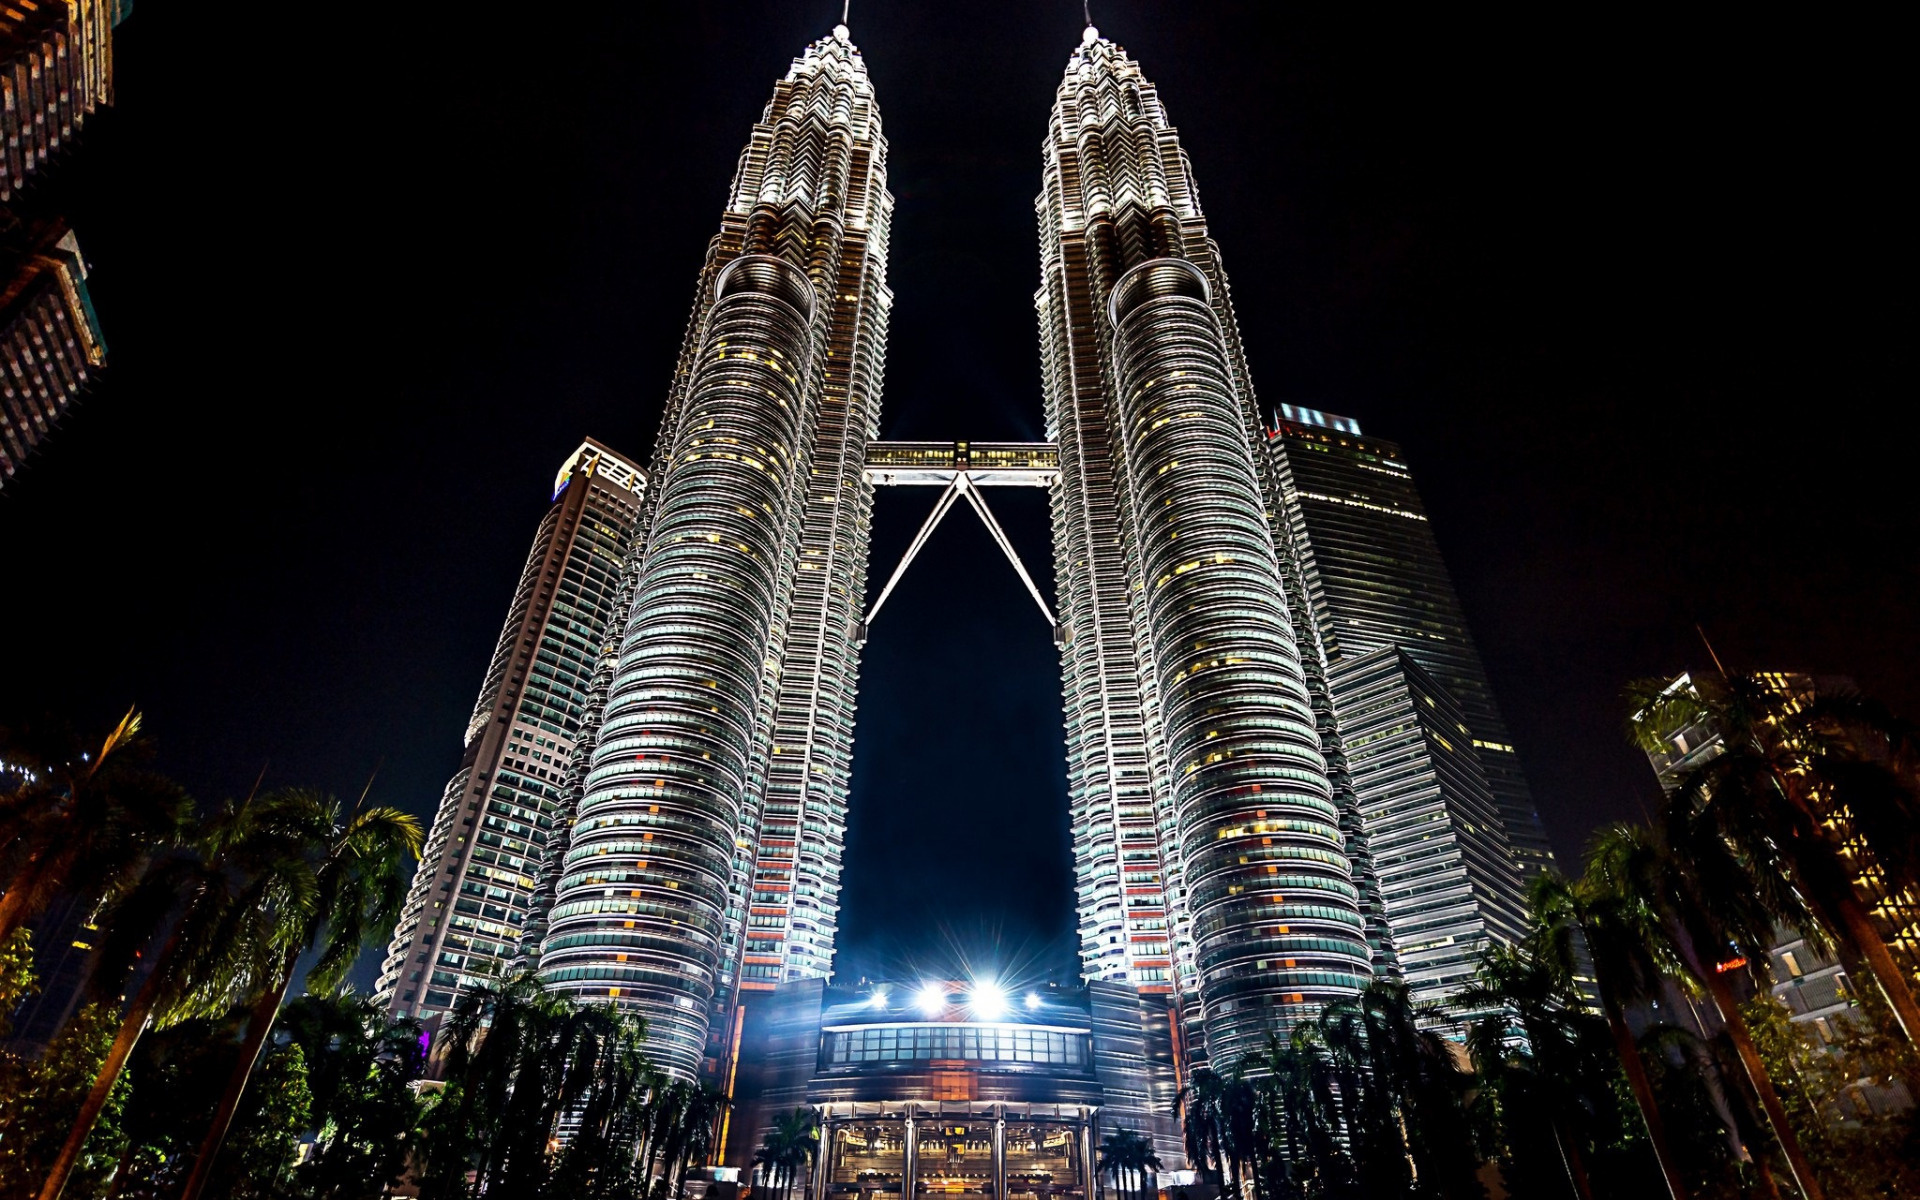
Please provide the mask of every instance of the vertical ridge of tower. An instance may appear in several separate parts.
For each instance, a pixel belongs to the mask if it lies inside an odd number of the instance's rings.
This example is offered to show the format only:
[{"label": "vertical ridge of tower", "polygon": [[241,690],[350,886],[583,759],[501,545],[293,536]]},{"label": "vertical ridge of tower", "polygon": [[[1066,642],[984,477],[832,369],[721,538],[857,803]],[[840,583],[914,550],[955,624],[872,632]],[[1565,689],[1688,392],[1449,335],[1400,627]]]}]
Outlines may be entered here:
[{"label": "vertical ridge of tower", "polygon": [[[585,999],[609,998],[647,1018],[657,1062],[683,1079],[699,1074],[712,1012],[726,1009],[739,987],[828,972],[833,951],[857,660],[855,637],[871,497],[861,467],[876,424],[890,294],[884,280],[891,198],[885,187],[885,143],[865,66],[843,29],[810,45],[781,80],[742,153],[718,234],[712,239],[656,444],[644,547],[630,567],[631,612],[604,681],[605,704],[563,847],[549,861],[551,903],[536,961],[548,986]],[[787,768],[788,749],[802,749],[798,770]]]},{"label": "vertical ridge of tower", "polygon": [[1336,800],[1305,660],[1313,651],[1290,607],[1270,498],[1276,491],[1261,448],[1262,430],[1217,248],[1209,237],[1186,156],[1153,86],[1119,47],[1090,28],[1066,66],[1044,145],[1039,308],[1048,420],[1062,459],[1053,515],[1062,619],[1069,625],[1063,664],[1083,967],[1090,978],[1128,979],[1146,990],[1173,990],[1204,1033],[1208,1057],[1227,1064],[1257,1049],[1269,1033],[1357,991],[1375,972],[1349,845],[1364,834]]},{"label": "vertical ridge of tower", "polygon": [[1267,516],[1275,537],[1290,612],[1296,616],[1296,634],[1301,642],[1301,659],[1308,695],[1315,717],[1320,744],[1359,898],[1375,978],[1390,981],[1403,981],[1403,974],[1379,874],[1352,776],[1340,719],[1333,700],[1329,661],[1317,623],[1311,619],[1311,598],[1305,568],[1307,557],[1290,520],[1284,498],[1292,482],[1286,457],[1272,451],[1269,439],[1269,452],[1262,456],[1270,488]]}]

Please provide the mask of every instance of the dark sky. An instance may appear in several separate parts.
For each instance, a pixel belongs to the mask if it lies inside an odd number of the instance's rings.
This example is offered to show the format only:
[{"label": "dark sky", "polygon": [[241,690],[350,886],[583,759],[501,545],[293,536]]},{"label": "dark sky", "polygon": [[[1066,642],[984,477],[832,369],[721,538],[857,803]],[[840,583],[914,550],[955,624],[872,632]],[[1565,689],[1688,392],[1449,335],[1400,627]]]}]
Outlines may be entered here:
[{"label": "dark sky", "polygon": [[[116,38],[118,96],[27,206],[68,213],[88,255],[112,373],[0,501],[5,712],[56,711],[95,727],[137,702],[175,772],[209,798],[268,777],[356,794],[378,764],[375,797],[427,813],[457,760],[460,734],[556,466],[587,432],[645,457],[702,257],[745,134],[792,55],[834,23],[837,5],[809,2],[498,9],[412,4],[334,15],[306,6],[141,5]],[[1261,397],[1341,411],[1406,446],[1556,845],[1569,855],[1598,822],[1636,815],[1653,781],[1620,734],[1622,684],[1701,662],[1700,621],[1729,665],[1839,672],[1920,717],[1912,437],[1912,195],[1895,31],[1826,16],[1539,8],[1514,14],[1136,0],[1095,4],[1096,21],[1142,62],[1179,125],[1228,266]],[[883,614],[865,656],[840,965],[855,974],[960,952],[1039,967],[1072,960],[1057,666],[1040,618],[969,515],[958,512]],[[1025,438],[1039,435],[1034,198],[1050,96],[1080,28],[1078,4],[861,3],[852,23],[879,90],[897,199],[884,428],[888,437]],[[1043,496],[999,491],[991,499],[1044,585],[1050,573]],[[873,541],[876,589],[933,497],[883,492]]]}]

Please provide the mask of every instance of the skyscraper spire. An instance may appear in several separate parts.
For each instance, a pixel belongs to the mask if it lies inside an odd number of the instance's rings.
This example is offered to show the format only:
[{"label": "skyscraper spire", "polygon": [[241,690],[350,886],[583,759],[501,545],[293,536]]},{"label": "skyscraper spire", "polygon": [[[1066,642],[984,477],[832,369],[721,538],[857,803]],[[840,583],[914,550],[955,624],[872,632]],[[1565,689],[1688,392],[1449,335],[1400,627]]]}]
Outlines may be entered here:
[{"label": "skyscraper spire", "polygon": [[863,475],[865,447],[876,426],[888,309],[885,263],[892,200],[885,187],[885,143],[865,66],[843,28],[809,46],[780,83],[740,158],[729,204],[710,249],[656,447],[646,546],[632,573],[632,602],[592,756],[561,858],[538,964],[548,985],[589,1000],[609,997],[648,1018],[655,1060],[683,1079],[698,1074],[712,1012],[725,1009],[736,990],[828,971],[835,937],[857,656],[854,634],[864,582],[871,490]]},{"label": "skyscraper spire", "polygon": [[1302,658],[1312,650],[1290,608],[1272,524],[1275,490],[1258,443],[1262,432],[1217,248],[1209,237],[1188,162],[1152,83],[1089,23],[1059,85],[1044,151],[1039,308],[1048,418],[1062,467],[1053,510],[1060,616],[1070,629],[1064,652],[1069,773],[1085,973],[1178,993],[1214,1061],[1230,1063],[1259,1048],[1270,1029],[1307,1017],[1371,979],[1374,964],[1347,842],[1360,833],[1336,802]]}]

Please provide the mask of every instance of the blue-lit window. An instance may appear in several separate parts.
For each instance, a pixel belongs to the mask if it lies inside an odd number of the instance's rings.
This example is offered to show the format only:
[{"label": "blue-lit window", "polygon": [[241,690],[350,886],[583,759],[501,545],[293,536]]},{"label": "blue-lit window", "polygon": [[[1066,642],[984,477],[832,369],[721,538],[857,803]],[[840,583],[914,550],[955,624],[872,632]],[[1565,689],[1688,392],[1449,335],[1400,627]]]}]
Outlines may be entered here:
[{"label": "blue-lit window", "polygon": [[826,1035],[826,1059],[830,1064],[946,1060],[1029,1063],[1085,1068],[1090,1058],[1089,1037],[1084,1034],[1014,1027],[941,1024],[878,1027],[831,1032]]}]

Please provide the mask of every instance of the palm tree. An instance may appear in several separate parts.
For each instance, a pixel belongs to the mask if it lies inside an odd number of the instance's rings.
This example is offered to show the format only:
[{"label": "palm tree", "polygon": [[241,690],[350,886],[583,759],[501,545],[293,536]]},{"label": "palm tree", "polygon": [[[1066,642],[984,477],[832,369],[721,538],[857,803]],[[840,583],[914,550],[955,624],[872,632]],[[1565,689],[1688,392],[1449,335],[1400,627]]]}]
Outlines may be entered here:
[{"label": "palm tree", "polygon": [[1121,1128],[1106,1136],[1099,1147],[1098,1171],[1110,1175],[1122,1197],[1130,1195],[1137,1197],[1145,1195],[1149,1173],[1159,1171],[1161,1164],[1149,1139],[1136,1130]]},{"label": "palm tree", "polygon": [[1132,1156],[1128,1130],[1117,1130],[1103,1138],[1098,1150],[1096,1172],[1109,1178],[1121,1200],[1128,1200],[1130,1192],[1127,1160]]},{"label": "palm tree", "polygon": [[156,848],[170,845],[179,837],[193,805],[182,789],[140,766],[147,749],[138,712],[129,711],[94,754],[82,753],[77,742],[29,729],[0,730],[0,785],[12,784],[0,794],[0,916],[0,945],[62,892],[90,906],[137,879],[142,864]]},{"label": "palm tree", "polygon": [[1163,1168],[1163,1163],[1158,1157],[1151,1140],[1145,1136],[1136,1133],[1134,1147],[1130,1153],[1133,1165],[1141,1180],[1142,1196],[1157,1195],[1157,1175]]},{"label": "palm tree", "polygon": [[1259,1140],[1262,1151],[1257,1171],[1267,1195],[1288,1195],[1345,1186],[1353,1172],[1338,1142],[1339,1107],[1333,1069],[1316,1026],[1297,1026],[1286,1041],[1271,1032],[1259,1060],[1255,1087],[1259,1097]]},{"label": "palm tree", "polygon": [[1627,1003],[1648,994],[1657,979],[1678,969],[1656,932],[1657,918],[1632,892],[1622,889],[1612,875],[1591,866],[1580,880],[1572,881],[1551,870],[1536,876],[1529,886],[1529,903],[1537,924],[1534,935],[1542,955],[1567,979],[1573,978],[1579,945],[1584,944],[1592,959],[1603,1013],[1672,1200],[1685,1200],[1688,1194],[1667,1136],[1646,1064],[1625,1017]]},{"label": "palm tree", "polygon": [[1189,1084],[1176,1095],[1176,1114],[1181,1121],[1189,1160],[1221,1175],[1224,1193],[1238,1197],[1240,1190],[1240,1167],[1249,1157],[1253,1148],[1254,1097],[1251,1087],[1237,1074],[1226,1078],[1206,1068],[1196,1068],[1191,1074]]},{"label": "palm tree", "polygon": [[[683,1189],[687,1168],[705,1160],[711,1150],[719,1121],[729,1104],[724,1092],[710,1084],[692,1085],[683,1109],[683,1115],[665,1154],[665,1171],[661,1181],[669,1197],[678,1197]],[[809,1158],[817,1151],[817,1137],[804,1154]]]},{"label": "palm tree", "polygon": [[[555,1161],[553,1143],[562,1114],[578,1111],[592,1136],[636,1135],[643,1122],[635,1088],[649,1086],[653,1077],[637,1052],[642,1027],[609,1006],[588,1008],[546,991],[532,975],[522,975],[494,986],[475,988],[461,996],[440,1034],[447,1051],[444,1073],[447,1085],[430,1117],[424,1195],[441,1199],[475,1194],[536,1195],[546,1186],[559,1167],[583,1177],[594,1173],[592,1158],[632,1160],[632,1147],[586,1145],[571,1161]],[[618,1089],[619,1095],[598,1096],[602,1086]]]},{"label": "palm tree", "polygon": [[783,1127],[783,1139],[789,1147],[789,1181],[797,1180],[800,1169],[804,1168],[811,1172],[817,1161],[820,1147],[818,1131],[819,1125],[817,1113],[811,1107],[797,1106],[792,1113],[779,1117],[777,1123]]},{"label": "palm tree", "polygon": [[777,1129],[770,1129],[765,1133],[761,1146],[755,1150],[752,1160],[753,1165],[762,1169],[762,1175],[769,1189],[777,1189],[783,1198],[787,1193],[786,1174],[789,1168],[786,1150],[779,1142]]},{"label": "palm tree", "polygon": [[182,1200],[198,1200],[212,1173],[228,1129],[303,954],[318,947],[320,955],[307,975],[309,986],[325,992],[337,986],[367,943],[386,938],[398,918],[406,884],[404,866],[418,857],[423,837],[419,819],[391,807],[359,808],[344,814],[338,801],[315,791],[295,788],[278,794],[277,802],[300,815],[305,845],[298,859],[286,859],[276,881],[281,893],[279,903],[278,957],[253,1008],[239,1058],[182,1195]]},{"label": "palm tree", "polygon": [[1178,1091],[1175,1101],[1175,1116],[1182,1128],[1185,1156],[1196,1168],[1222,1175],[1226,1157],[1217,1115],[1218,1107],[1217,1094],[1223,1082],[1209,1068],[1199,1067],[1192,1071],[1189,1083]]},{"label": "palm tree", "polygon": [[138,1041],[150,1029],[194,1017],[221,1014],[264,981],[263,963],[270,959],[276,932],[272,917],[277,881],[294,849],[292,813],[274,797],[251,796],[210,819],[189,845],[160,859],[108,909],[99,923],[105,932],[94,979],[115,978],[171,915],[172,923],[150,971],[126,1011],[108,1053],[39,1194],[42,1200],[58,1200],[95,1124]]},{"label": "palm tree", "polygon": [[[1669,832],[1686,848],[1684,860],[1671,852],[1665,839],[1646,829],[1618,824],[1602,832],[1593,843],[1587,870],[1606,879],[1609,891],[1636,897],[1657,920],[1647,931],[1663,941],[1666,959],[1683,967],[1684,978],[1710,997],[1804,1199],[1824,1200],[1824,1193],[1794,1132],[1729,985],[1726,966],[1718,957],[1723,950],[1748,959],[1762,958],[1773,936],[1776,914],[1790,917],[1793,924],[1812,924],[1797,897],[1789,895],[1764,903],[1747,871],[1716,831],[1683,811],[1674,813]],[[1788,914],[1778,912],[1783,903],[1793,907]]]},{"label": "palm tree", "polygon": [[1472,1081],[1462,1054],[1451,1042],[1420,1024],[1436,1010],[1415,1005],[1409,985],[1376,980],[1365,987],[1359,998],[1359,1014],[1375,1069],[1394,1099],[1406,1130],[1406,1146],[1422,1188],[1451,1200],[1485,1197],[1485,1190],[1477,1178],[1478,1162],[1464,1100]]},{"label": "palm tree", "polygon": [[[1511,1151],[1526,1149],[1512,1145],[1523,1119],[1542,1120],[1553,1135],[1555,1154],[1580,1200],[1593,1200],[1584,1132],[1590,1093],[1607,1084],[1596,1080],[1586,1012],[1568,980],[1526,948],[1494,945],[1482,953],[1474,982],[1453,1000],[1462,1012],[1497,1012],[1471,1026],[1469,1043],[1483,1087],[1516,1110],[1501,1114],[1499,1135]],[[1516,1046],[1511,1026],[1517,1022],[1525,1044]]]},{"label": "palm tree", "polygon": [[819,1150],[818,1115],[811,1107],[797,1106],[790,1112],[777,1115],[771,1127],[765,1132],[761,1146],[754,1155],[754,1164],[764,1166],[770,1186],[779,1188],[784,1200],[803,1167],[809,1167],[816,1162]]},{"label": "palm tree", "polygon": [[277,1023],[279,1033],[302,1051],[312,1103],[310,1121],[319,1134],[299,1173],[303,1188],[318,1197],[353,1195],[394,1182],[417,1145],[423,1106],[414,1088],[425,1067],[419,1022],[390,1016],[372,1000],[344,990],[334,995],[308,995],[288,1003]]},{"label": "palm tree", "polygon": [[1772,870],[1795,889],[1835,939],[1850,967],[1861,962],[1879,983],[1908,1041],[1920,1040],[1920,1004],[1855,887],[1846,852],[1834,830],[1839,822],[1857,828],[1887,873],[1893,891],[1912,883],[1919,865],[1914,832],[1920,821],[1920,754],[1910,733],[1877,716],[1873,707],[1843,695],[1808,698],[1756,676],[1724,676],[1693,679],[1691,689],[1642,683],[1629,690],[1637,705],[1629,733],[1643,749],[1670,751],[1667,739],[1677,730],[1703,725],[1719,734],[1724,752],[1687,772],[1671,797],[1670,807],[1711,825],[1753,866],[1754,874]]},{"label": "palm tree", "polygon": [[664,1079],[642,1051],[646,1025],[640,1018],[617,1011],[610,1005],[598,1011],[606,1030],[599,1038],[598,1055],[588,1072],[588,1092],[572,1107],[578,1121],[553,1175],[552,1194],[589,1200],[634,1196],[644,1182],[638,1173],[639,1151],[648,1127],[650,1098],[664,1085]]},{"label": "palm tree", "polygon": [[1353,1169],[1352,1187],[1364,1196],[1404,1195],[1411,1185],[1410,1162],[1392,1096],[1375,1071],[1358,998],[1329,1004],[1316,1023],[1317,1040],[1324,1046],[1338,1105],[1338,1121]]}]

